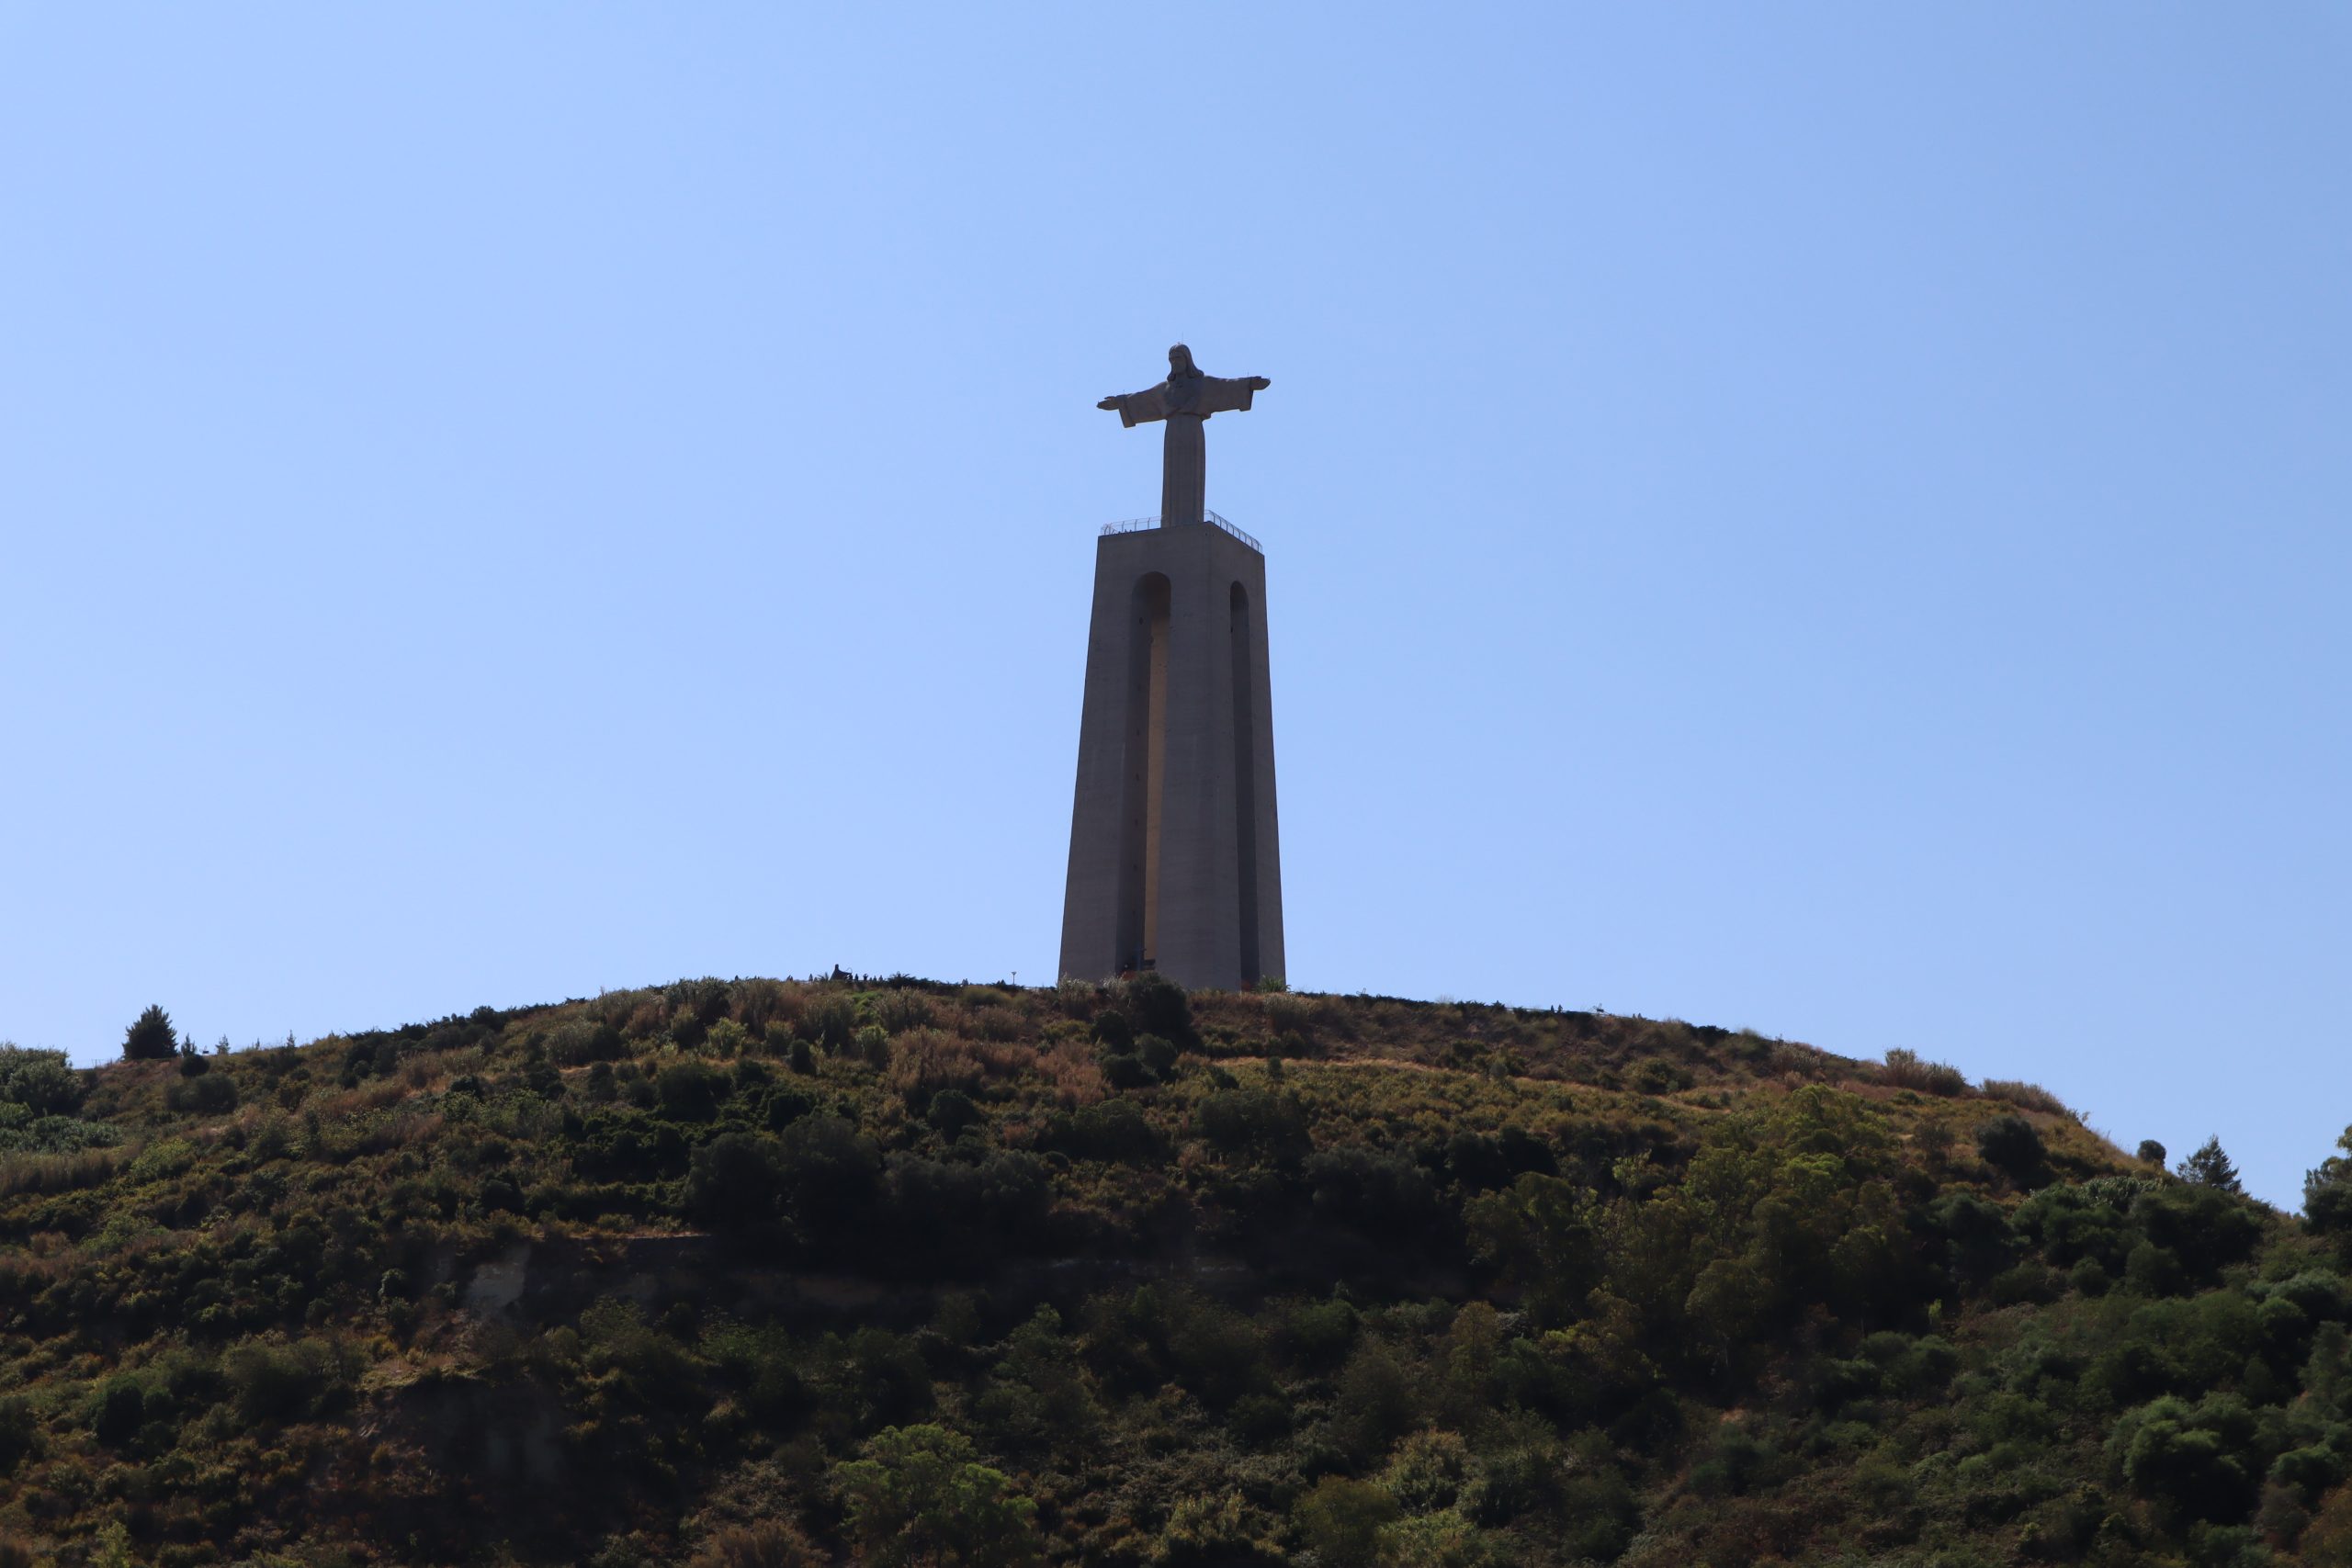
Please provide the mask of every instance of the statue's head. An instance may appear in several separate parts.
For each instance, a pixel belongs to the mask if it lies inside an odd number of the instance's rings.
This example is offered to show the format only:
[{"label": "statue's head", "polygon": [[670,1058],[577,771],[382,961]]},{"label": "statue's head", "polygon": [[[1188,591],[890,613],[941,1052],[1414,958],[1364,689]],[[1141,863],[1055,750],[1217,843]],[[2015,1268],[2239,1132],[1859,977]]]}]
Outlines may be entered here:
[{"label": "statue's head", "polygon": [[1169,352],[1171,378],[1194,378],[1203,375],[1194,365],[1190,349],[1182,343],[1171,346]]}]

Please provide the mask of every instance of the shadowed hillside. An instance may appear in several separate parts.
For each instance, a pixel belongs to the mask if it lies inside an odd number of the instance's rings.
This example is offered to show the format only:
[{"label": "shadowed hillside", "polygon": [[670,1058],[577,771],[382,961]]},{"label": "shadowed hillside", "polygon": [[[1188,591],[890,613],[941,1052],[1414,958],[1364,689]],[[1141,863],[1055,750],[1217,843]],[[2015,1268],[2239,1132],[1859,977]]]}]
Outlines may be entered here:
[{"label": "shadowed hillside", "polygon": [[2352,1175],[2339,1157],[2314,1172],[2308,1224],[2244,1200],[2217,1148],[2174,1174],[2117,1150],[2031,1085],[1982,1085],[1898,1051],[1879,1064],[1675,1021],[1382,998],[1183,993],[1153,979],[1107,988],[711,979],[229,1055],[178,1055],[160,1012],[131,1032],[135,1059],[77,1074],[51,1054],[0,1049],[0,1563],[1004,1563],[1401,1565],[2352,1562]]}]

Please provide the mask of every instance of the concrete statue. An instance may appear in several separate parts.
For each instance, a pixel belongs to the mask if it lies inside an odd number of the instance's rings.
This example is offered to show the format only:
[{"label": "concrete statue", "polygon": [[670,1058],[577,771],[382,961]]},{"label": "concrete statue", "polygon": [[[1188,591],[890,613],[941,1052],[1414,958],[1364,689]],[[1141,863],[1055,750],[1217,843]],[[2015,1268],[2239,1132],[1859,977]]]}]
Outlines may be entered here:
[{"label": "concrete statue", "polygon": [[1206,376],[1196,367],[1188,346],[1179,344],[1169,349],[1170,373],[1166,380],[1144,391],[1105,398],[1096,407],[1118,412],[1125,428],[1143,423],[1164,421],[1162,526],[1204,521],[1205,454],[1203,424],[1214,413],[1250,411],[1253,394],[1272,384],[1264,376],[1232,378]]},{"label": "concrete statue", "polygon": [[1268,378],[1206,377],[1182,344],[1170,349],[1169,378],[1146,391],[1101,400],[1126,425],[1165,422],[1162,514],[1144,524],[1107,526],[1098,542],[1060,962],[1062,976],[1093,980],[1153,969],[1186,987],[1234,989],[1285,975],[1262,554],[1255,542],[1205,509],[1203,423],[1214,413],[1246,411]]}]

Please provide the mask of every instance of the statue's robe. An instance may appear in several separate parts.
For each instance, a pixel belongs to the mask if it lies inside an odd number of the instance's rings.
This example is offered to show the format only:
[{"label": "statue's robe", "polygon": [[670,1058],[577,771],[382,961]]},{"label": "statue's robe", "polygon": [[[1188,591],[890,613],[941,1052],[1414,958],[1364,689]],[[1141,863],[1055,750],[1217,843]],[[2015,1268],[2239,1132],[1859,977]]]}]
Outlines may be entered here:
[{"label": "statue's robe", "polygon": [[1165,421],[1161,525],[1202,523],[1204,519],[1205,454],[1202,425],[1213,413],[1249,411],[1254,390],[1250,379],[1199,376],[1173,377],[1146,390],[1109,400],[1126,428],[1154,421]]}]

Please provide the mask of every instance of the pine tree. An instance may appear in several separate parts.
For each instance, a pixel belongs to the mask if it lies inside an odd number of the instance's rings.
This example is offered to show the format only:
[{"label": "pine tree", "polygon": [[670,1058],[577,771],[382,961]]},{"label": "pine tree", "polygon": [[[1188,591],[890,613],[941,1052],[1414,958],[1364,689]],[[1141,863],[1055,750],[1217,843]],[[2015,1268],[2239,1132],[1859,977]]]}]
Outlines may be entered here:
[{"label": "pine tree", "polygon": [[130,1060],[164,1060],[173,1057],[178,1049],[175,1032],[169,1017],[159,1004],[147,1007],[127,1032],[123,1048],[124,1058]]},{"label": "pine tree", "polygon": [[2217,1136],[2213,1136],[2180,1163],[2176,1174],[2191,1184],[2215,1188],[2230,1193],[2241,1193],[2243,1189],[2237,1171],[2221,1145]]}]

